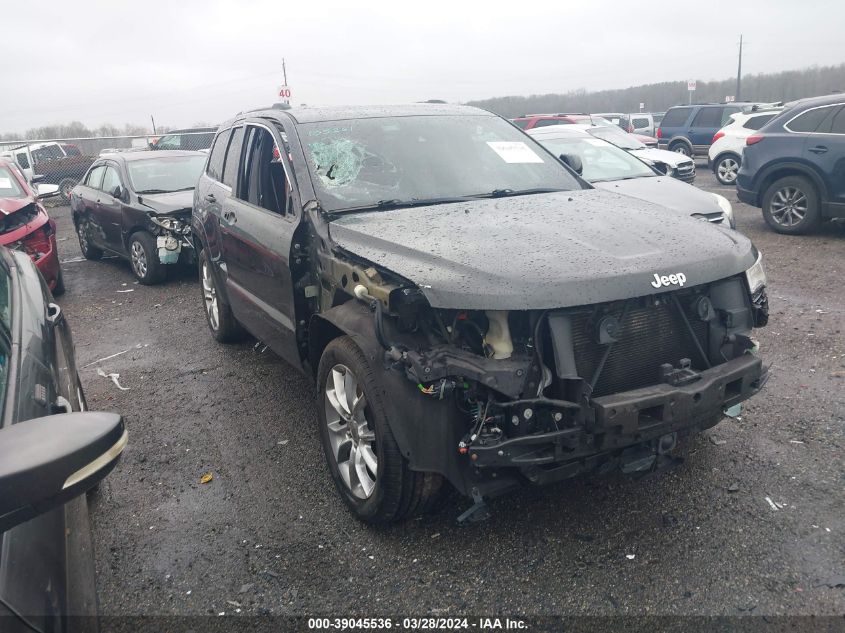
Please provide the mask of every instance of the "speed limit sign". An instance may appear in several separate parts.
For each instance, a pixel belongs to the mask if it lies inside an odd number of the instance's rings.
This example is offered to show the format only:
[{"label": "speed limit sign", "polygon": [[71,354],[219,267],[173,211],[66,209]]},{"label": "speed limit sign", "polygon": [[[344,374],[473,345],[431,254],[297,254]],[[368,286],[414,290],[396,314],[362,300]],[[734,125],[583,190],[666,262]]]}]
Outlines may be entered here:
[{"label": "speed limit sign", "polygon": [[284,85],[280,87],[278,95],[282,98],[286,99],[290,99],[291,95],[291,91],[289,87],[286,85]]}]

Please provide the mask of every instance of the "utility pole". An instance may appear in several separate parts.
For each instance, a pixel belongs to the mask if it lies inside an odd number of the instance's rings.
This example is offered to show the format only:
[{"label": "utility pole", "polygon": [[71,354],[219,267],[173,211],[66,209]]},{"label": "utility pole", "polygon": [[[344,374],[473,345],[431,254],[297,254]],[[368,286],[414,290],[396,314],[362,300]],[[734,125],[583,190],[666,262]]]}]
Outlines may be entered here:
[{"label": "utility pole", "polygon": [[743,41],[743,36],[742,33],[740,37],[739,48],[738,69],[737,73],[736,90],[735,101],[741,101],[741,83],[742,63]]},{"label": "utility pole", "polygon": [[151,115],[151,119],[153,132],[154,137],[156,134],[156,127],[153,115]]},{"label": "utility pole", "polygon": [[283,72],[284,84],[287,85],[287,80],[286,71],[285,60],[283,57]]}]

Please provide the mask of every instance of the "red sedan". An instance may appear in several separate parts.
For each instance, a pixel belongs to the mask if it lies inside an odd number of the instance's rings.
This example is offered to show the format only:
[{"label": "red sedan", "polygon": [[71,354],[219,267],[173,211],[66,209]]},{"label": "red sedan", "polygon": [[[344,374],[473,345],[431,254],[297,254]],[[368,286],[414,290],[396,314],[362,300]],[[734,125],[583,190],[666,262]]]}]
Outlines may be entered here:
[{"label": "red sedan", "polygon": [[30,256],[54,295],[60,295],[65,291],[57,250],[55,222],[49,216],[39,201],[40,197],[32,188],[16,164],[0,158],[0,244],[12,249],[25,252]]}]

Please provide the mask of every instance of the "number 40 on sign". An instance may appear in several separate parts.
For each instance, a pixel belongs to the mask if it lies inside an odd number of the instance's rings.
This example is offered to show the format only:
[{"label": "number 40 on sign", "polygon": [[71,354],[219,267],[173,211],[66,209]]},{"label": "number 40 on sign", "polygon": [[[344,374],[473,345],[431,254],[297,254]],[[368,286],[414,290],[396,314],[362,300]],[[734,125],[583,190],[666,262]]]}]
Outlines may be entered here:
[{"label": "number 40 on sign", "polygon": [[289,87],[286,85],[282,85],[284,86],[281,86],[278,93],[279,97],[287,99],[290,99],[291,95],[291,91]]}]

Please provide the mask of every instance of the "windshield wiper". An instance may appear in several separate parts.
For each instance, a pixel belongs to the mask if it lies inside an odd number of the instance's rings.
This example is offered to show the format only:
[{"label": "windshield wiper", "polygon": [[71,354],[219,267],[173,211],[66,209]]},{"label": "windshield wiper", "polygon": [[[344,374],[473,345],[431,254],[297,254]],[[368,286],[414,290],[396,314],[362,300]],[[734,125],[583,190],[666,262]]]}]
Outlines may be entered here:
[{"label": "windshield wiper", "polygon": [[413,198],[405,200],[401,199],[389,199],[381,200],[373,204],[336,210],[332,213],[341,213],[374,210],[383,210],[442,204],[465,202],[474,199],[466,197],[437,197],[433,198]]},{"label": "windshield wiper", "polygon": [[520,190],[506,189],[496,189],[488,194],[484,194],[474,197],[488,197],[495,198],[515,196],[566,191],[565,189],[545,187],[540,188],[533,188]]}]

